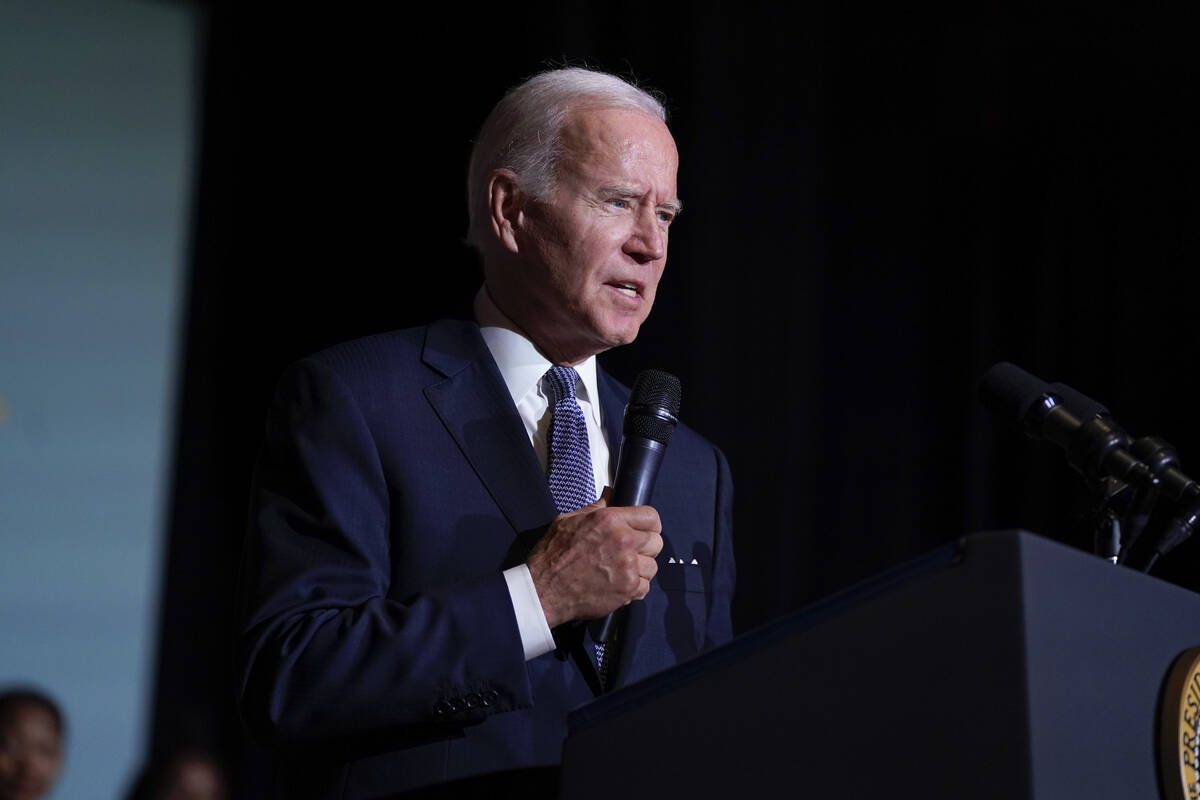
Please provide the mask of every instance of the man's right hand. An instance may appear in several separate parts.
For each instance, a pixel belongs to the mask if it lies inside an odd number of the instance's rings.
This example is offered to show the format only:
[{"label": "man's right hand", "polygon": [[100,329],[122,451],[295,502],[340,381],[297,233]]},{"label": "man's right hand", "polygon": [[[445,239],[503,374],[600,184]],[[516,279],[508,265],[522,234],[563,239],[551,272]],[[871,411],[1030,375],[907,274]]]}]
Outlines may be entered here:
[{"label": "man's right hand", "polygon": [[657,511],[650,506],[608,507],[607,500],[610,493],[607,489],[599,500],[576,511],[557,516],[526,562],[548,624],[552,628],[570,620],[599,618],[632,601],[644,597],[657,570],[655,558],[662,549],[661,522]]}]

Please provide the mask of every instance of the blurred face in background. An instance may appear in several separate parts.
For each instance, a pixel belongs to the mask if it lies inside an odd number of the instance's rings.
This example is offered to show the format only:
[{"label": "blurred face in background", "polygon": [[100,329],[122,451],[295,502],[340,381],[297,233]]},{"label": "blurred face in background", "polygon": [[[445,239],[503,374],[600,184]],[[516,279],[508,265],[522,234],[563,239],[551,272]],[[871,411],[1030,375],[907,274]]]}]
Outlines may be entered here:
[{"label": "blurred face in background", "polygon": [[36,704],[20,704],[0,721],[0,800],[35,800],[48,794],[58,775],[63,759],[61,733],[57,719],[50,711]]},{"label": "blurred face in background", "polygon": [[223,774],[219,766],[210,758],[201,754],[184,754],[175,759],[168,774],[167,784],[159,794],[160,800],[225,800],[227,794]]}]

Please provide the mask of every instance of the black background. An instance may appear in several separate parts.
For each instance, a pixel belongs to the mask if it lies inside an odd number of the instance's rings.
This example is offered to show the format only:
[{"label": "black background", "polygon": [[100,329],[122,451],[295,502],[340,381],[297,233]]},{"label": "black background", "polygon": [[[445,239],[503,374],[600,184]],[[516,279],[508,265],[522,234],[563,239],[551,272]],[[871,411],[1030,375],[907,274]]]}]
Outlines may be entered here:
[{"label": "black background", "polygon": [[[654,313],[636,343],[601,358],[626,383],[644,366],[672,371],[684,384],[683,418],[725,450],[733,468],[738,582],[734,625],[744,631],[970,531],[1021,527],[1086,549],[1088,494],[1059,453],[991,422],[975,400],[975,381],[994,361],[1010,360],[1048,380],[1066,382],[1105,403],[1133,435],[1162,434],[1188,459],[1200,452],[1200,432],[1193,423],[1198,232],[1195,18],[1174,9],[1133,11],[1102,4],[1050,7],[967,1],[949,9],[875,8],[826,1],[793,7],[535,2],[483,12],[450,5],[387,14],[356,9],[310,13],[210,7],[192,267],[152,745],[158,751],[200,741],[241,764],[230,665],[232,597],[250,476],[274,382],[288,361],[337,341],[464,311],[481,278],[474,254],[465,247],[465,167],[475,130],[503,90],[546,66],[589,64],[663,91],[681,156],[679,191],[684,203]],[[1196,589],[1200,542],[1191,541],[1163,562],[1156,575]]]}]

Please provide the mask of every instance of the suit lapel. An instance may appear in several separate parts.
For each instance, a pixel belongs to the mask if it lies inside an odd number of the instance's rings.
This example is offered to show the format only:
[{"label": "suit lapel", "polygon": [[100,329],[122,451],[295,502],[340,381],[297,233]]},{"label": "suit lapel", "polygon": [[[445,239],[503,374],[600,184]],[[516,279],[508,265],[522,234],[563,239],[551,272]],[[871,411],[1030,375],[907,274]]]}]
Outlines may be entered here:
[{"label": "suit lapel", "polygon": [[[534,546],[556,513],[546,479],[498,369],[474,323],[446,320],[430,324],[421,358],[443,377],[423,390],[429,403],[515,531],[525,554]],[[624,406],[628,395],[618,382],[598,368],[598,381],[602,416],[611,459],[615,462],[619,457]],[[597,695],[600,691],[591,639],[580,624],[566,624],[554,632],[560,649],[571,656],[586,682]],[[628,609],[614,682],[617,686],[634,649],[632,645],[645,624],[644,604],[634,602]]]},{"label": "suit lapel", "polygon": [[475,325],[469,322],[445,320],[430,324],[422,356],[425,363],[442,374],[443,379],[427,386],[424,391],[426,398],[504,515],[529,550],[556,514],[546,481],[518,414],[497,367]]}]

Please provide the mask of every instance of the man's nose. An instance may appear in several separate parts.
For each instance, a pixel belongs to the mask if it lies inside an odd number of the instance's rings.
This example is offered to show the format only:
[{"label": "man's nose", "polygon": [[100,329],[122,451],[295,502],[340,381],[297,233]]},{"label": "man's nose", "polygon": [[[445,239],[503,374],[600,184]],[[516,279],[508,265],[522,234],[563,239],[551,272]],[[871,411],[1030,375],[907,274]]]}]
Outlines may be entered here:
[{"label": "man's nose", "polygon": [[625,253],[641,263],[662,259],[666,253],[666,233],[659,220],[657,210],[649,207],[643,207],[638,211],[632,228],[623,248]]}]

